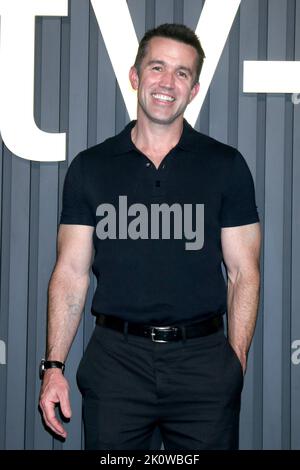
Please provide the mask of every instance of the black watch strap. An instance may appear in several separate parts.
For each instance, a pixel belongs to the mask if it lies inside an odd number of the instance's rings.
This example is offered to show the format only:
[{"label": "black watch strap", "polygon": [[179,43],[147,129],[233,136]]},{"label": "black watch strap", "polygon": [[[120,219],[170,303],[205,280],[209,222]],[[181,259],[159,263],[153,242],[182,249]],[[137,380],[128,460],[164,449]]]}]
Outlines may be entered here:
[{"label": "black watch strap", "polygon": [[60,368],[62,371],[63,374],[65,368],[65,364],[63,362],[57,361],[50,361],[43,359],[40,364],[39,374],[41,379],[43,378],[45,370],[52,368]]}]

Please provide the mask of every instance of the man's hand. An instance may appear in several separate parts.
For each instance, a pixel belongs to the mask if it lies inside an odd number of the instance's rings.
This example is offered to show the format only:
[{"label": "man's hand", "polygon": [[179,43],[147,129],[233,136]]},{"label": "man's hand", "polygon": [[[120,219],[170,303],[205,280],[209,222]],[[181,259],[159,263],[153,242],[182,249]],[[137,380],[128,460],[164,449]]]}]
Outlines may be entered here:
[{"label": "man's hand", "polygon": [[245,376],[247,365],[247,360],[245,359],[241,360],[239,357],[239,361],[240,360],[243,372],[244,377]]},{"label": "man's hand", "polygon": [[71,410],[69,398],[69,386],[67,381],[63,375],[60,369],[47,369],[44,374],[43,382],[41,388],[39,404],[43,414],[43,417],[47,426],[54,432],[62,437],[66,438],[67,434],[61,423],[57,419],[55,415],[55,405],[59,403],[63,415],[67,418],[71,418]]},{"label": "man's hand", "polygon": [[232,348],[235,352],[237,357],[240,362],[242,369],[244,377],[245,376],[247,365],[247,356],[235,346],[232,343],[231,345]]}]

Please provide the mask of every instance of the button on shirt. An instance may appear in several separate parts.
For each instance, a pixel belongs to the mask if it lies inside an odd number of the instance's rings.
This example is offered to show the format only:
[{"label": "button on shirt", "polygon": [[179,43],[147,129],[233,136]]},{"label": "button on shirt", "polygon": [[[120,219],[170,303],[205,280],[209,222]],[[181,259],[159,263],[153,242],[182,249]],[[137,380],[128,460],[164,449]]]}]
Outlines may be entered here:
[{"label": "button on shirt", "polygon": [[237,150],[196,131],[184,120],[183,131],[178,143],[164,158],[158,168],[141,152],[136,148],[131,139],[131,131],[136,121],[130,122],[120,134],[82,152],[74,158],[68,170],[64,185],[61,223],[89,225],[95,227],[93,239],[95,250],[93,271],[97,279],[97,285],[92,304],[92,312],[117,316],[131,322],[161,325],[192,323],[226,311],[226,285],[222,271],[221,228],[244,225],[258,222],[258,217],[252,176],[244,158]]}]

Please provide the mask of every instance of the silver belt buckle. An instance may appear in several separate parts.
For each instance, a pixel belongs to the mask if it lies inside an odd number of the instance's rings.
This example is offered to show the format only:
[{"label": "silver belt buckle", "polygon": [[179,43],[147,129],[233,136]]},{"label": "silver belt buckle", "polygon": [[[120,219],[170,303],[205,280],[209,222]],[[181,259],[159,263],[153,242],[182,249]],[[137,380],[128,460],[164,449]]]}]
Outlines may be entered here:
[{"label": "silver belt buckle", "polygon": [[169,330],[177,331],[177,328],[175,327],[151,327],[151,338],[153,342],[167,343],[169,341],[163,340],[155,339],[155,335],[157,333],[153,330],[171,331]]}]

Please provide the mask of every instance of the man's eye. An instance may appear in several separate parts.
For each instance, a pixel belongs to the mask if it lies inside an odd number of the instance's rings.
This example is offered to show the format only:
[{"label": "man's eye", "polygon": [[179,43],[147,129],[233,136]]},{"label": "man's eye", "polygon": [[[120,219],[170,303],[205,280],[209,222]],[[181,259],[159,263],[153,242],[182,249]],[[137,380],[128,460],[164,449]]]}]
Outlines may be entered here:
[{"label": "man's eye", "polygon": [[178,73],[180,77],[185,78],[187,78],[187,73],[183,72],[184,71],[179,71]]},{"label": "man's eye", "polygon": [[158,71],[161,71],[162,67],[161,69],[161,66],[155,66],[151,69]]}]

